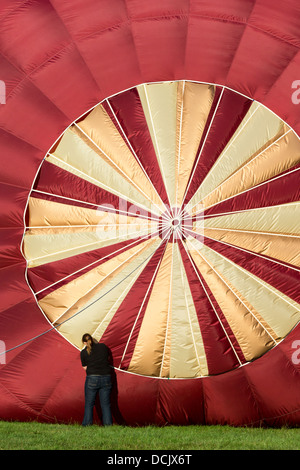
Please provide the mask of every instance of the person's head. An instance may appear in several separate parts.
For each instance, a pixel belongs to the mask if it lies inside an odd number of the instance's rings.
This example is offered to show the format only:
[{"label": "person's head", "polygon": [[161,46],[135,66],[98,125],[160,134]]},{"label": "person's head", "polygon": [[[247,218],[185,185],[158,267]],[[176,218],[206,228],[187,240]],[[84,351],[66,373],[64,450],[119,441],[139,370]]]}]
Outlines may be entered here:
[{"label": "person's head", "polygon": [[82,337],[82,341],[83,343],[86,347],[88,355],[89,353],[90,355],[92,350],[93,344],[93,340],[92,336],[88,333],[85,333]]}]

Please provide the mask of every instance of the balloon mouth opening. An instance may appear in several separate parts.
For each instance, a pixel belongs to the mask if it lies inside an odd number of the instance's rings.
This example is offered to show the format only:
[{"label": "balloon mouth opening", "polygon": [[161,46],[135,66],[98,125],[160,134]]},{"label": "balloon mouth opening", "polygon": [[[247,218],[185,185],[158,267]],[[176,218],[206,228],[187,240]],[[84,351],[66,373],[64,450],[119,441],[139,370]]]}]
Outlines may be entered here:
[{"label": "balloon mouth opening", "polygon": [[[221,145],[206,136],[215,130],[211,123],[201,122],[202,126],[194,126],[191,115],[186,120],[190,127],[186,128],[184,103],[176,119],[182,138],[181,154],[171,166],[162,135],[153,124],[165,125],[159,114],[160,95],[154,96],[158,86],[173,86],[173,82],[143,85],[127,99],[135,99],[144,128],[136,133],[136,140],[147,131],[145,150],[153,143],[152,161],[136,161],[132,158],[127,166],[122,166],[128,155],[128,148],[134,153],[140,149],[139,141],[134,147],[129,141],[135,133],[128,132],[128,140],[119,120],[117,95],[99,103],[70,126],[47,153],[35,180],[29,200],[23,249],[27,265],[28,282],[44,315],[70,343],[80,349],[84,314],[96,332],[96,339],[102,339],[122,353],[115,367],[139,375],[167,378],[191,378],[222,374],[253,361],[278,344],[287,333],[283,326],[279,332],[269,313],[264,320],[266,302],[259,302],[247,284],[256,282],[260,293],[264,289],[258,269],[244,279],[246,268],[239,266],[246,251],[261,260],[265,241],[260,239],[261,225],[273,222],[267,215],[251,219],[251,190],[266,181],[252,180],[251,157],[254,166],[275,143],[288,145],[288,132],[286,124],[258,103],[225,87],[217,85],[187,82],[178,82],[178,102],[184,102],[184,94],[189,92],[188,85],[193,86],[188,104],[193,107],[192,92],[197,94],[196,86],[200,87],[208,119],[220,120],[226,130],[226,113],[221,109],[223,93],[235,95],[235,105],[241,115],[233,116],[236,130],[228,131],[228,140]],[[96,134],[98,118],[105,125],[109,122],[108,137],[113,134],[112,149],[115,141],[123,142],[117,154],[110,155],[110,144],[104,149],[92,139],[103,136]],[[136,298],[135,312],[128,322],[121,311],[141,278],[149,283],[142,298],[138,289],[128,305],[130,312]],[[198,139],[193,161],[189,157],[189,141],[184,134],[202,128],[204,134]],[[148,277],[144,274],[153,254],[146,244],[155,246],[157,266]],[[249,133],[249,145],[256,146],[256,140],[262,139],[248,156],[242,132]],[[265,118],[269,119],[272,130],[265,140],[263,135]],[[148,86],[153,88],[150,100],[143,95]],[[95,269],[98,281],[93,282],[89,269]],[[149,353],[146,358],[142,343],[143,334]],[[202,115],[195,106],[192,112],[202,120]],[[146,336],[146,328],[153,337],[152,344]],[[169,102],[173,99],[173,91],[167,90]],[[280,301],[280,296],[274,293],[274,305]],[[173,151],[178,152],[176,139],[173,139]],[[235,262],[230,259],[233,249],[240,250],[235,252]],[[135,261],[135,255],[146,253],[139,261]],[[243,166],[249,187],[243,182]],[[170,181],[177,184],[175,188],[167,181],[171,170]],[[244,198],[247,207],[238,206]],[[56,274],[56,265],[61,272],[60,279]],[[216,159],[209,166],[214,150]],[[256,121],[256,136],[251,126]],[[120,335],[124,344],[116,344]],[[205,145],[211,146],[212,151],[206,151]],[[153,194],[153,201],[144,197]],[[103,217],[101,224],[95,216]],[[93,257],[99,249],[99,258]],[[102,306],[105,313],[99,317]],[[117,199],[120,207],[113,206]],[[166,287],[165,293],[158,283]],[[232,159],[227,158],[232,149]],[[180,201],[177,206],[177,190]],[[121,319],[118,327],[116,317]],[[185,336],[180,344],[181,334]]]}]

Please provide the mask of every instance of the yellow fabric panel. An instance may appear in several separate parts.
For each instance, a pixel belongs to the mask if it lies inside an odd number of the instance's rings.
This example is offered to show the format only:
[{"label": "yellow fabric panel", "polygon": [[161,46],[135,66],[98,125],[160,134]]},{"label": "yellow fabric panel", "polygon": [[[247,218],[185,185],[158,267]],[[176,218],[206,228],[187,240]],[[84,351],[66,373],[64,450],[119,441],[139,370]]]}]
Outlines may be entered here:
[{"label": "yellow fabric panel", "polygon": [[196,265],[203,276],[222,311],[231,329],[241,348],[246,360],[250,361],[260,356],[273,346],[276,336],[265,322],[260,323],[259,315],[251,305],[246,305],[245,300],[239,291],[233,287],[229,281],[225,279],[217,270],[213,270],[211,266],[202,255],[203,254],[191,249],[190,253]]},{"label": "yellow fabric panel", "polygon": [[179,82],[178,87],[177,110],[177,135],[176,156],[176,204],[181,205],[193,167],[193,165],[198,156],[199,146],[210,110],[213,102],[215,91],[215,87],[211,85],[188,82]]},{"label": "yellow fabric panel", "polygon": [[[60,237],[65,233],[68,237],[70,234],[81,233],[93,233],[98,229],[93,225],[87,225],[83,226],[76,226],[56,227],[52,227],[48,226],[36,228],[31,228],[27,230],[25,239],[25,243],[27,243],[30,236],[31,245],[34,250],[34,238],[38,241],[40,236],[42,237],[46,235],[54,237],[56,236]],[[117,227],[111,228],[113,227],[107,227],[107,230],[110,230],[111,236],[117,232]]]},{"label": "yellow fabric panel", "polygon": [[265,323],[269,325],[278,338],[284,338],[288,333],[300,319],[300,305],[283,294],[273,287],[247,271],[206,246],[196,241],[192,243],[188,241],[188,246],[198,250],[205,259],[214,269],[218,271],[223,278],[237,291],[241,293],[242,298],[246,300],[259,314]]},{"label": "yellow fabric panel", "polygon": [[99,149],[107,155],[106,159],[112,167],[116,169],[134,185],[146,197],[155,204],[161,205],[161,201],[156,192],[153,186],[145,174],[123,138],[121,129],[117,129],[102,105],[99,104],[81,121],[77,124],[88,136]]},{"label": "yellow fabric panel", "polygon": [[151,376],[161,376],[161,369],[163,357],[165,350],[166,334],[168,326],[170,303],[169,297],[170,293],[172,278],[172,243],[168,244],[154,283],[150,298],[148,302],[133,354],[128,370],[135,373]]},{"label": "yellow fabric panel", "polygon": [[287,170],[300,161],[300,139],[290,130],[289,132],[287,126],[283,126],[283,133],[288,132],[285,136],[281,138],[275,143],[260,154],[256,156],[248,162],[215,190],[207,197],[202,200],[203,206],[207,208],[221,201],[246,190],[254,186]]},{"label": "yellow fabric panel", "polygon": [[176,204],[176,133],[177,93],[178,82],[167,82],[163,83],[142,85],[137,87],[149,130],[156,153],[157,158],[171,206]]},{"label": "yellow fabric panel", "polygon": [[[85,310],[67,321],[67,322],[58,327],[58,331],[64,335],[70,342],[81,349],[82,345],[81,341],[82,335],[86,332],[88,332],[99,341],[116,312],[145,266],[148,258],[155,250],[161,242],[157,240],[149,244],[146,249],[123,265],[123,267],[111,276],[105,286],[102,284],[100,289],[95,290],[89,295],[85,296],[82,302],[80,302],[80,308]],[[144,259],[146,263],[142,263]],[[78,305],[78,311],[80,310]]]},{"label": "yellow fabric panel", "polygon": [[82,138],[80,138],[75,128],[69,128],[64,134],[58,145],[52,154],[47,156],[47,161],[54,164],[59,167],[112,193],[127,200],[132,203],[160,215],[160,211],[156,209],[152,202],[142,195],[139,190],[134,187],[131,182],[127,179],[119,172],[97,152]]},{"label": "yellow fabric panel", "polygon": [[118,231],[114,226],[109,227],[104,231],[98,227],[90,228],[82,228],[81,230],[67,229],[49,229],[49,234],[47,229],[42,229],[28,230],[25,234],[23,244],[23,251],[29,268],[74,256],[88,251],[97,249],[131,239],[145,236],[151,233],[153,229],[139,229],[134,225],[129,225]]},{"label": "yellow fabric panel", "polygon": [[243,165],[255,154],[265,147],[266,143],[275,138],[282,132],[283,122],[269,110],[255,102],[254,102],[248,111],[242,122],[210,171],[189,203],[193,205],[201,201],[206,197],[218,186]]},{"label": "yellow fabric panel", "polygon": [[204,231],[204,235],[206,236],[222,242],[231,244],[262,255],[265,255],[283,262],[288,263],[300,267],[300,238],[289,237],[289,238],[279,235],[275,235],[251,233],[247,233],[239,231],[217,230],[205,228]]},{"label": "yellow fabric panel", "polygon": [[52,322],[63,321],[70,317],[84,305],[89,302],[90,298],[101,289],[117,274],[124,269],[124,266],[132,261],[136,256],[140,256],[147,247],[153,245],[154,241],[150,239],[139,245],[119,254],[84,274],[72,280],[68,283],[53,291],[40,300],[40,305],[47,316]]},{"label": "yellow fabric panel", "polygon": [[171,337],[171,348],[170,377],[198,377],[202,375],[208,375],[208,370],[203,341],[192,296],[179,250],[178,243],[174,247],[173,266],[172,289],[172,314]]},{"label": "yellow fabric panel", "polygon": [[[148,219],[124,215],[104,210],[100,208],[94,209],[90,209],[73,205],[59,203],[43,199],[34,198],[30,198],[28,206],[29,212],[29,226],[31,229],[31,233],[43,233],[44,227],[54,228],[58,227],[62,228],[68,226],[73,230],[77,226],[98,226],[100,231],[109,231],[111,227],[114,227],[116,233],[121,235],[122,225],[126,229],[128,225],[134,225],[137,230],[146,228],[157,227],[157,223]],[[43,230],[38,231],[39,226]],[[35,227],[37,228],[35,232]]]},{"label": "yellow fabric panel", "polygon": [[204,228],[216,228],[242,230],[246,231],[246,230],[258,232],[269,232],[281,234],[288,234],[295,235],[300,234],[300,219],[299,215],[300,203],[292,203],[279,206],[274,206],[250,210],[242,212],[233,213],[229,215],[220,216],[204,219]]}]

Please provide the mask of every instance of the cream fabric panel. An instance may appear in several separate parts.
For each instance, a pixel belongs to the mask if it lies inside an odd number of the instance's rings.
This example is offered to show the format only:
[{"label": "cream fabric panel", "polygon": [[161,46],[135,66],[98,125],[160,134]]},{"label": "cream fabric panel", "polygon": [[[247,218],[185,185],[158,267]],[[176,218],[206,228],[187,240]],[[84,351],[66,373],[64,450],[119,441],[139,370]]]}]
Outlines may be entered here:
[{"label": "cream fabric panel", "polygon": [[172,310],[171,343],[170,377],[198,377],[202,375],[208,375],[208,370],[204,346],[199,324],[192,296],[179,250],[177,242],[174,246],[172,287]]},{"label": "cream fabric panel", "polygon": [[300,234],[300,218],[299,216],[300,202],[256,209],[241,212],[233,213],[229,215],[219,216],[205,219],[203,223],[205,228],[213,228],[230,229],[259,232],[269,232],[281,234],[288,234],[295,235]]},{"label": "cream fabric panel", "polygon": [[205,228],[204,231],[204,236],[240,247],[258,254],[268,256],[284,263],[288,263],[300,267],[300,237],[289,237],[288,239],[284,236],[243,232],[239,231],[217,230]]},{"label": "cream fabric panel", "polygon": [[119,172],[104,158],[83,139],[78,134],[77,129],[69,128],[64,134],[58,145],[52,154],[47,156],[47,160],[57,166],[114,194],[127,200],[133,204],[135,204],[159,215],[160,211],[155,207],[151,201],[142,195],[138,189],[124,176]]},{"label": "cream fabric panel", "polygon": [[176,205],[181,206],[182,202],[194,164],[198,157],[199,147],[202,136],[213,101],[215,93],[215,87],[211,85],[188,82],[178,82],[177,114],[176,169]]},{"label": "cream fabric panel", "polygon": [[145,236],[151,234],[152,230],[147,228],[137,230],[135,225],[127,225],[125,233],[123,228],[119,234],[113,226],[107,231],[100,230],[96,227],[92,229],[88,227],[79,231],[64,229],[59,229],[58,234],[52,228],[50,233],[43,233],[47,230],[30,230],[25,233],[23,244],[23,251],[29,268],[41,265],[47,263],[63,259],[93,250],[108,246],[124,241]]},{"label": "cream fabric panel", "polygon": [[168,82],[164,83],[141,85],[137,87],[149,130],[156,153],[157,158],[171,206],[175,205],[176,201],[176,137],[177,91],[177,82]]},{"label": "cream fabric panel", "polygon": [[234,172],[247,162],[252,156],[266,145],[266,143],[278,136],[282,131],[283,124],[281,120],[270,111],[257,103],[255,101],[251,106],[239,127],[215,163],[190,202],[193,206],[209,195],[213,190],[230,176]]},{"label": "cream fabric panel", "polygon": [[91,140],[101,152],[105,154],[104,159],[111,164],[113,168],[129,180],[131,184],[135,187],[154,204],[161,205],[161,201],[156,192],[153,186],[135,157],[132,153],[122,136],[122,129],[116,128],[103,106],[99,104],[81,121],[77,123],[80,128]]}]

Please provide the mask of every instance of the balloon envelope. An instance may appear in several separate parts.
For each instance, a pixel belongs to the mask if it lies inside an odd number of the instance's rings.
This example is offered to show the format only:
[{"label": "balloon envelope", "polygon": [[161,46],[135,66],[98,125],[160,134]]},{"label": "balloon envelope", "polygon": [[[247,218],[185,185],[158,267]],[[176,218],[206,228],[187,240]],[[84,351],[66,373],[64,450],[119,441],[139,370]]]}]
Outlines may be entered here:
[{"label": "balloon envelope", "polygon": [[6,102],[0,107],[2,168],[1,173],[1,302],[0,419],[82,421],[84,373],[80,365],[81,335],[88,331],[111,348],[114,364],[113,412],[115,421],[130,424],[206,424],[261,425],[299,424],[299,370],[298,349],[299,323],[299,161],[300,157],[299,124],[294,83],[299,66],[298,3],[289,1],[289,8],[266,1],[233,2],[225,8],[222,2],[134,2],[102,2],[100,6],[91,0],[87,2],[37,2],[20,9],[17,1],[4,4],[1,10],[1,78],[5,84]]}]

